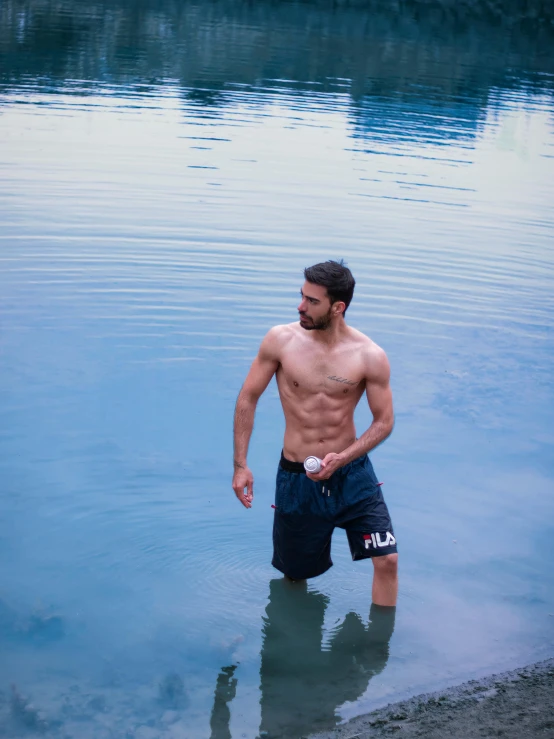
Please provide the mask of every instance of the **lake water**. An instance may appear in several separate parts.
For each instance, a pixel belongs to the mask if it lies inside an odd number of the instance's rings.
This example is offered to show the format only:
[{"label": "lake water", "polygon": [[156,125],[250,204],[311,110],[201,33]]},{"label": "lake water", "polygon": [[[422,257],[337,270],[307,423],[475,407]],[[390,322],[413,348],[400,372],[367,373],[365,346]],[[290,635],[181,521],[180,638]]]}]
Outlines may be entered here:
[{"label": "lake water", "polygon": [[[542,2],[278,2],[149,0],[77,3],[66,0],[5,0],[0,7],[0,307],[2,324],[0,378],[0,734],[105,739],[294,739],[403,697],[553,656],[554,648],[554,349],[554,20]],[[370,611],[371,563],[352,563],[343,532],[334,537],[332,570],[304,587],[288,588],[270,564],[274,482],[284,422],[274,382],[260,401],[249,458],[255,477],[255,507],[243,510],[230,488],[233,403],[261,339],[270,326],[295,320],[303,267],[328,258],[345,258],[358,283],[347,320],[383,346],[391,359],[396,418],[394,434],[371,455],[394,520],[401,558],[400,594],[395,624]],[[360,433],[372,420],[362,400],[356,416]]]}]

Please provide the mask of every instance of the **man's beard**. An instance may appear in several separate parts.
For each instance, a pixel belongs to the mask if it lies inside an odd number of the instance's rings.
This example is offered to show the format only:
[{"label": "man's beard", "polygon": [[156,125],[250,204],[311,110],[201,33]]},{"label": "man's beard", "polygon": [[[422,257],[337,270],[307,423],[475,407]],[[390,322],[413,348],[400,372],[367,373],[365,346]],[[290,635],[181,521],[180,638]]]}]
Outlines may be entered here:
[{"label": "man's beard", "polygon": [[[313,322],[308,325],[304,325],[300,324],[302,328],[309,331],[312,330],[326,330],[330,327],[331,323],[331,309],[329,309],[328,313],[316,320],[311,319],[307,319]],[[307,318],[307,317],[300,315],[300,318]]]}]

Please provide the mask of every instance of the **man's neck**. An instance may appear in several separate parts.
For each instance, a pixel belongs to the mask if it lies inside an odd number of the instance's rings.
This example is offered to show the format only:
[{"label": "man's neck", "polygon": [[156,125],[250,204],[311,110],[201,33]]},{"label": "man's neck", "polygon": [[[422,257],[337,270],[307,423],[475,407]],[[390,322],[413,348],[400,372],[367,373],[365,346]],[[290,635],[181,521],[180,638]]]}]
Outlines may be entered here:
[{"label": "man's neck", "polygon": [[347,325],[343,316],[334,319],[328,328],[324,330],[313,330],[310,332],[312,335],[314,340],[323,345],[330,347],[339,343],[344,337],[347,331]]}]

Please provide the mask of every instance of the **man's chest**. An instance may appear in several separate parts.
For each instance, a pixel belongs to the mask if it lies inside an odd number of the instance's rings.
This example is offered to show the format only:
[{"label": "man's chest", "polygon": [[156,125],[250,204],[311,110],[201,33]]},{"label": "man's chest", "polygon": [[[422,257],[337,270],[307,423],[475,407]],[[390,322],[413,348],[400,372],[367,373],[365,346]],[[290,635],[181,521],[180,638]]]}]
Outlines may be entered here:
[{"label": "man's chest", "polygon": [[309,354],[300,352],[290,352],[281,358],[281,378],[288,386],[308,392],[324,392],[328,394],[345,394],[359,385],[363,380],[363,364],[360,356],[356,352],[346,351],[342,352],[322,352]]}]

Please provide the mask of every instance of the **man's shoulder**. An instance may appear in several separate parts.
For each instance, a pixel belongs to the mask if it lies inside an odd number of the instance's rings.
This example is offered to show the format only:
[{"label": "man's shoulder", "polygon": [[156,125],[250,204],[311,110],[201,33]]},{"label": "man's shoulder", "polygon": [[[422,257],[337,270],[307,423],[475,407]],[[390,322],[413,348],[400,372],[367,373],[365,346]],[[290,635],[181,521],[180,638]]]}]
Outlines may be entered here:
[{"label": "man's shoulder", "polygon": [[363,359],[366,368],[370,374],[389,371],[389,362],[385,350],[368,336],[355,328],[349,327],[351,332],[351,339],[356,345],[356,347]]},{"label": "man's shoulder", "polygon": [[277,341],[280,343],[286,342],[294,338],[298,333],[299,323],[295,323],[275,325],[267,332],[266,337],[272,340]]},{"label": "man's shoulder", "polygon": [[363,351],[376,356],[381,354],[385,354],[384,350],[372,339],[361,331],[351,326],[349,326],[350,340],[353,342]]},{"label": "man's shoulder", "polygon": [[273,355],[280,355],[281,352],[297,334],[297,324],[292,323],[290,324],[284,324],[273,326],[266,334],[262,343],[262,349],[269,352]]}]

